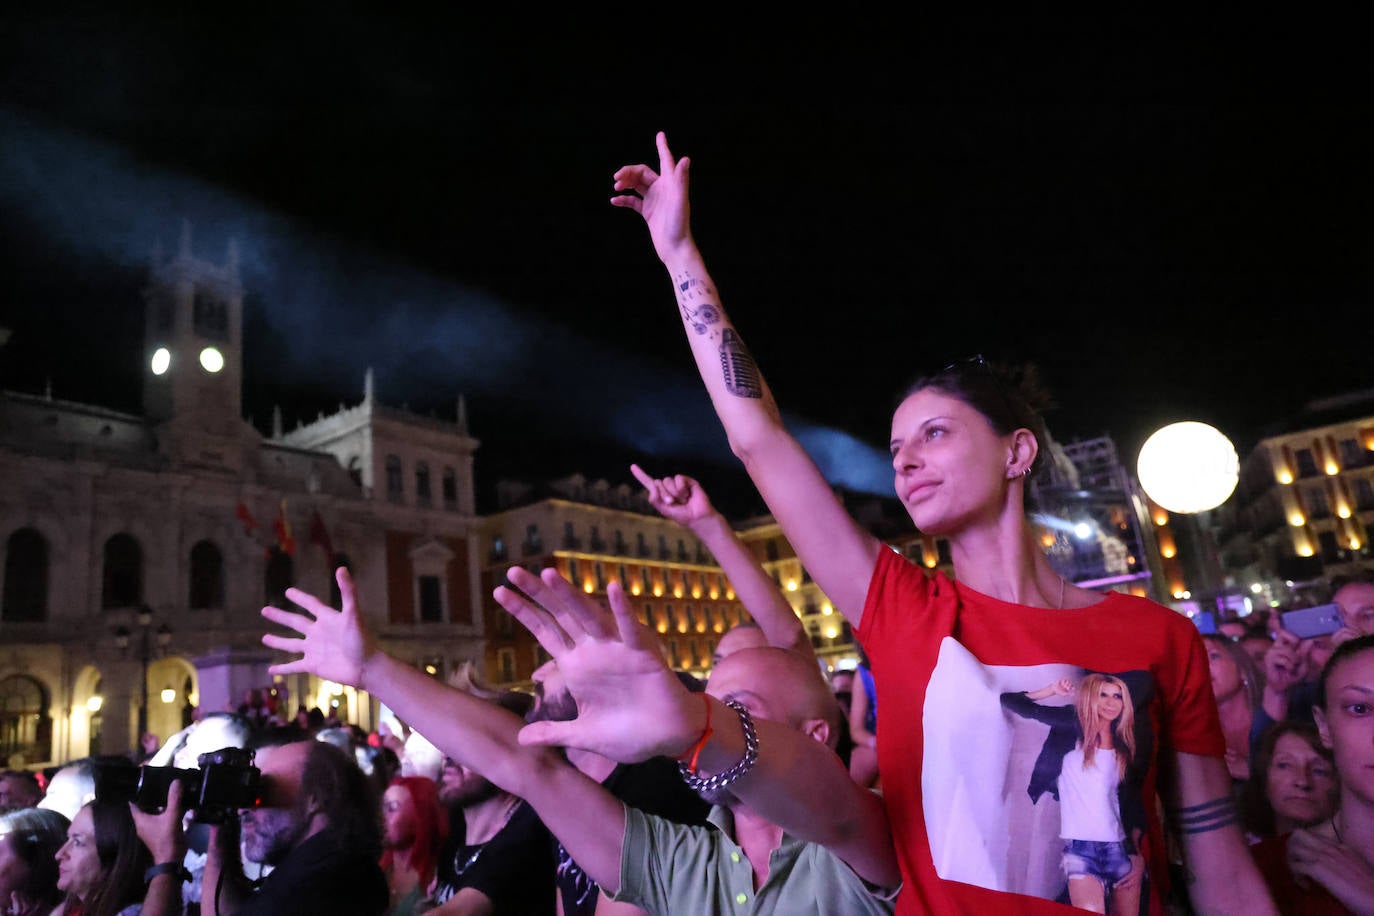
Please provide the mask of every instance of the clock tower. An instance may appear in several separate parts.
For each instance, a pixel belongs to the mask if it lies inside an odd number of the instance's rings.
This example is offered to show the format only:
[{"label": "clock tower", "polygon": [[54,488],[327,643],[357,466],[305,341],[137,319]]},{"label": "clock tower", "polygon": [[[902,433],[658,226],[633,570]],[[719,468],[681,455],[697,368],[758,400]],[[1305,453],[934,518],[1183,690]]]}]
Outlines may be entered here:
[{"label": "clock tower", "polygon": [[218,265],[195,258],[191,253],[190,223],[185,222],[176,254],[165,260],[155,252],[145,293],[145,338],[143,400],[145,414],[154,427],[158,450],[176,465],[191,465],[236,473],[242,468],[245,439],[252,430],[241,418],[243,292],[239,276],[237,245],[231,240],[225,264]]}]

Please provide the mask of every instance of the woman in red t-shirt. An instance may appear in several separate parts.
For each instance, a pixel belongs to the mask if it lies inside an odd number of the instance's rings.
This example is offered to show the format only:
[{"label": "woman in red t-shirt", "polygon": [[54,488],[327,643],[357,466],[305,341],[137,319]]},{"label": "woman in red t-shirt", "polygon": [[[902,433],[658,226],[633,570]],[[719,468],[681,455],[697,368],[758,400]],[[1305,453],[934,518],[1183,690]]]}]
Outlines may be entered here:
[{"label": "woman in red t-shirt", "polygon": [[[1051,567],[1025,511],[1029,479],[1046,461],[1047,441],[1032,386],[999,370],[980,356],[950,364],[912,385],[892,416],[890,443],[895,491],[919,531],[948,541],[960,588],[1012,605],[1012,613],[1089,609],[1105,600],[1103,594],[1070,584]],[[855,521],[801,443],[788,430],[766,382],[722,305],[691,232],[687,159],[674,157],[662,132],[657,136],[658,168],[629,164],[615,172],[612,204],[638,212],[646,222],[656,252],[671,276],[680,317],[698,368],[730,444],[808,572],[863,639],[866,602],[885,544]],[[1183,824],[1184,857],[1193,864],[1192,903],[1199,909],[1230,909],[1258,914],[1273,911],[1235,821],[1230,799],[1230,779],[1220,755],[1172,752],[1169,802]],[[897,727],[896,712],[880,678],[877,685],[886,705],[884,736],[879,743],[880,775],[905,881],[899,911],[985,909],[994,901],[967,895],[961,882],[941,880],[934,872],[919,799],[897,785],[912,783],[887,767],[921,767],[924,750],[920,734]],[[827,327],[862,319],[842,305],[823,314],[785,317],[791,324],[809,323],[824,347]],[[795,798],[800,814],[848,831],[847,812],[826,811],[825,799]],[[1174,654],[1166,663],[1171,672],[1191,667],[1202,645],[1170,637]],[[911,338],[914,351],[932,322],[925,316],[904,327],[874,329]],[[895,651],[929,652],[929,641]],[[998,314],[988,320],[1012,322],[1017,316]],[[1033,899],[1022,895],[1015,905],[1030,907]]]}]

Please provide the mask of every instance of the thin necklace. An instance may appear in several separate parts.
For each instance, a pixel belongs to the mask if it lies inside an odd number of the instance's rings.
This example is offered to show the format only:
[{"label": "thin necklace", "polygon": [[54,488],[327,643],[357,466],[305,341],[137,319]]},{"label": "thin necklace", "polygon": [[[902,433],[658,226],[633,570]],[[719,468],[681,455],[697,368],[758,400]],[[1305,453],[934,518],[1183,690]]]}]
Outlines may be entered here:
[{"label": "thin necklace", "polygon": [[1059,610],[1063,608],[1063,603],[1065,591],[1066,581],[1061,575],[1061,586],[1057,603],[1055,609]]}]

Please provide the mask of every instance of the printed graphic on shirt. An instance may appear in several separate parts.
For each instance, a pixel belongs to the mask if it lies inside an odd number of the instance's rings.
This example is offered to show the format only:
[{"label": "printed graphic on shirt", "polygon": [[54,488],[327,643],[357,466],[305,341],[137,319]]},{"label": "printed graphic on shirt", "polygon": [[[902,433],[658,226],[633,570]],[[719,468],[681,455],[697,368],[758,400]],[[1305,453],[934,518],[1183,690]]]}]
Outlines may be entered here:
[{"label": "printed graphic on shirt", "polygon": [[1105,672],[1058,664],[1019,667],[982,665],[953,638],[945,638],[927,693],[924,713],[925,747],[922,782],[925,820],[935,866],[940,877],[995,890],[1028,895],[1116,915],[1146,912],[1150,887],[1142,851],[1148,821],[1141,787],[1155,748],[1148,707],[1157,688],[1147,671]]}]

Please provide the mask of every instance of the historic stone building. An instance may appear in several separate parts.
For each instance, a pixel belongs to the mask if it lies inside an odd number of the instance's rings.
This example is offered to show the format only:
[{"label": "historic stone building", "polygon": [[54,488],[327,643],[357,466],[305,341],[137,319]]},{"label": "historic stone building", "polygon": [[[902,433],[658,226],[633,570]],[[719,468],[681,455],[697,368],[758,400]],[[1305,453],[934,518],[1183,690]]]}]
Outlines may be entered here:
[{"label": "historic stone building", "polygon": [[267,688],[289,716],[298,704],[338,708],[343,718],[371,728],[379,711],[365,695],[306,676],[273,679],[266,667],[282,657],[261,646],[263,603],[281,604],[288,584],[331,597],[335,563],[350,566],[371,625],[388,649],[441,675],[464,660],[484,657],[472,467],[477,441],[467,434],[461,402],[454,422],[422,417],[376,403],[368,377],[362,402],[286,432],[264,435],[243,419],[241,408],[243,295],[234,247],[222,265],[194,257],[187,229],[175,256],[153,259],[146,292],[143,412],[136,415],[40,395],[6,393],[0,396],[0,564],[4,577],[0,613],[0,757],[33,768],[94,752],[127,752],[141,726],[164,738],[184,724],[194,707],[213,710],[236,706],[250,688]]}]

